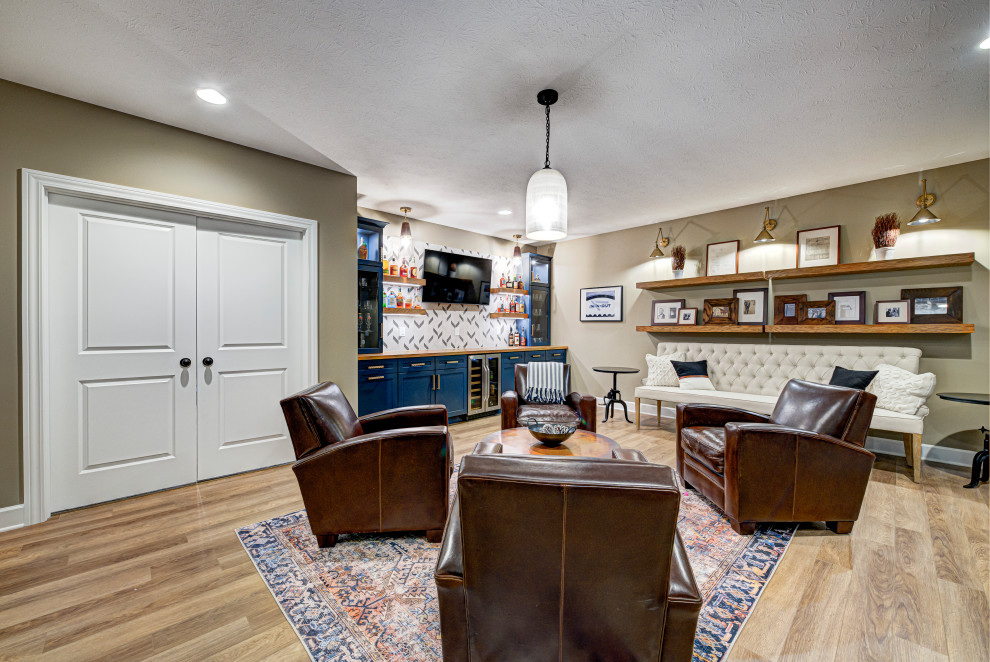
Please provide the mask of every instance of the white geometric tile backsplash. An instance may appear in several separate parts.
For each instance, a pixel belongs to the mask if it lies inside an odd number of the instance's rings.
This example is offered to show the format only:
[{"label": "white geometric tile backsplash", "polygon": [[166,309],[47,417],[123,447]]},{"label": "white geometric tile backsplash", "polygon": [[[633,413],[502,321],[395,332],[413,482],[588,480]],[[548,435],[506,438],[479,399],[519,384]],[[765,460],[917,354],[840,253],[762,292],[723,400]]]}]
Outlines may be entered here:
[{"label": "white geometric tile backsplash", "polygon": [[[515,319],[491,319],[489,313],[497,310],[499,296],[493,295],[488,306],[458,304],[423,303],[426,316],[385,315],[383,319],[383,344],[385,352],[409,350],[434,350],[505,347],[510,333],[515,327]],[[497,280],[502,274],[515,273],[511,266],[511,258],[490,255],[422,242],[412,242],[408,249],[402,250],[400,237],[388,236],[384,238],[384,253],[390,263],[397,258],[400,265],[403,257],[409,266],[416,265],[420,278],[424,264],[425,249],[442,250],[459,254],[487,258],[493,260],[493,280]],[[403,295],[411,293],[421,296],[422,288],[402,287]],[[386,282],[385,293],[398,287]],[[400,335],[405,328],[405,336]]]}]

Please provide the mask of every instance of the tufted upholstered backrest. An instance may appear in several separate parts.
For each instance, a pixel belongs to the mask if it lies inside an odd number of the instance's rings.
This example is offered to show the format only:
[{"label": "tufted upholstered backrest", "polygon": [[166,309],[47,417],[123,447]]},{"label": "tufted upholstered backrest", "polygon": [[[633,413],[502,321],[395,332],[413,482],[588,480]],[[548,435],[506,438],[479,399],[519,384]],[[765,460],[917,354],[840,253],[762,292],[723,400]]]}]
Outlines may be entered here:
[{"label": "tufted upholstered backrest", "polygon": [[881,363],[893,365],[917,374],[922,350],[905,347],[868,347],[829,345],[731,344],[680,342],[662,343],[657,346],[657,355],[685,352],[687,361],[707,360],[711,379],[717,390],[760,395],[777,396],[790,378],[827,384],[836,365],[855,370],[874,370]]}]

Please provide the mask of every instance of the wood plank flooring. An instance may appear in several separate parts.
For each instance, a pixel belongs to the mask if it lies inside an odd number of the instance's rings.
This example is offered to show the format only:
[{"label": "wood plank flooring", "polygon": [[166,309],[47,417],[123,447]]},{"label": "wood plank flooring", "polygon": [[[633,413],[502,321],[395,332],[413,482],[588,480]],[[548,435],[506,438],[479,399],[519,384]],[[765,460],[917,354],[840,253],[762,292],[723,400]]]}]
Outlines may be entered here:
[{"label": "wood plank flooring", "polygon": [[[42,524],[0,534],[0,660],[52,660],[78,662],[93,660],[305,660],[309,659],[234,534],[234,528],[302,508],[292,470],[284,466],[64,513]],[[988,488],[962,489],[969,476],[963,469],[925,464],[922,484],[914,484],[902,459],[881,456],[876,463],[861,516],[850,536],[834,535],[819,525],[803,525],[728,657],[731,661],[880,660],[984,661],[990,659],[988,536]],[[599,430],[623,446],[642,450],[651,461],[673,465],[673,422],[644,417],[642,431],[623,421],[601,425]],[[457,458],[471,451],[475,443],[498,426],[497,416],[452,426]]]}]

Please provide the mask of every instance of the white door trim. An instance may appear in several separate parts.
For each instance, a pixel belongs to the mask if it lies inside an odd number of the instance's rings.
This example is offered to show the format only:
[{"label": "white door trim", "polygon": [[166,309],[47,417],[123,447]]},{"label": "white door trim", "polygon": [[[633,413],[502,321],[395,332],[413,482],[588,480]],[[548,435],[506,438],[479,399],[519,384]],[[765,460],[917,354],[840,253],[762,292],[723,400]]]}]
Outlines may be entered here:
[{"label": "white door trim", "polygon": [[22,241],[21,246],[22,274],[22,388],[24,525],[41,522],[50,517],[51,489],[48,465],[49,367],[47,360],[49,349],[48,317],[45,308],[48,290],[47,273],[48,194],[57,193],[193,214],[197,216],[300,231],[302,235],[303,252],[308,263],[303,270],[308,274],[307,321],[304,325],[309,335],[303,349],[306,383],[315,383],[317,378],[318,342],[318,227],[317,221],[185,197],[21,168]]}]

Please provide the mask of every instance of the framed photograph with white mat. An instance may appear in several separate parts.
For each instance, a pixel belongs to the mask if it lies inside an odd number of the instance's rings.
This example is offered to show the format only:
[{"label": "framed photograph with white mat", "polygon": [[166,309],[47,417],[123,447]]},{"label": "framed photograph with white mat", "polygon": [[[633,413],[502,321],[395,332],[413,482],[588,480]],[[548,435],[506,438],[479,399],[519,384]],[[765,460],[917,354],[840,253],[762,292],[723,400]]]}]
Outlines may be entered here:
[{"label": "framed photograph with white mat", "polygon": [[835,302],[835,324],[839,325],[848,324],[866,324],[866,291],[855,291],[853,292],[837,292],[828,294],[828,299]]},{"label": "framed photograph with white mat", "polygon": [[623,318],[623,286],[609,286],[594,288],[580,288],[580,321],[602,322],[621,322]]},{"label": "framed photograph with white mat", "polygon": [[680,325],[696,325],[699,317],[697,316],[698,310],[697,308],[680,308],[678,311],[678,318],[677,323]]},{"label": "framed photograph with white mat", "polygon": [[840,232],[840,226],[837,225],[807,230],[797,231],[797,267],[831,266],[839,264],[840,254],[839,250]]},{"label": "framed photograph with white mat", "polygon": [[767,323],[768,288],[754,288],[750,289],[734,289],[733,296],[739,300],[737,323],[741,325],[762,325]]},{"label": "framed photograph with white mat", "polygon": [[655,326],[670,325],[674,325],[678,324],[678,310],[684,306],[685,299],[670,299],[668,300],[653,300],[651,310],[651,325]]},{"label": "framed photograph with white mat", "polygon": [[738,274],[739,245],[741,245],[739,240],[730,241],[708,244],[706,251],[706,276],[712,276]]},{"label": "framed photograph with white mat", "polygon": [[877,301],[875,305],[874,324],[906,324],[910,323],[910,301],[906,299],[902,300]]}]

